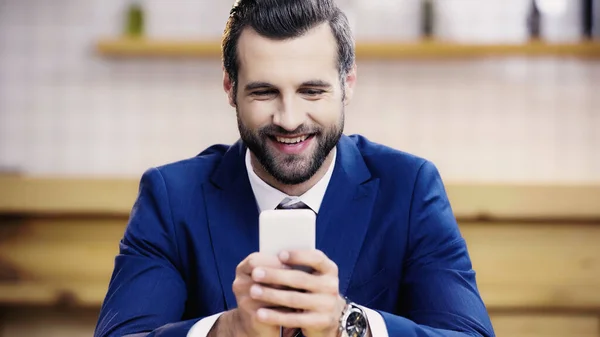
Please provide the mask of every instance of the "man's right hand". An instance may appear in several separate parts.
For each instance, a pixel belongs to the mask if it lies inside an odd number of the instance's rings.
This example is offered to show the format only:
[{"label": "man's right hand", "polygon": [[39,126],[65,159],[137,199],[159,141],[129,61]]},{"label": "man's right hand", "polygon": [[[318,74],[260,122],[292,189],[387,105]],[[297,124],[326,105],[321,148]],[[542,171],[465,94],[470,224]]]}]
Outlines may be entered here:
[{"label": "man's right hand", "polygon": [[238,307],[225,313],[218,319],[209,336],[212,337],[236,337],[240,336],[249,337],[259,336],[264,337],[279,337],[280,330],[279,326],[266,325],[257,319],[257,310],[269,306],[268,304],[253,299],[250,295],[250,289],[255,283],[252,279],[251,275],[254,269],[258,267],[281,268],[288,268],[275,256],[266,255],[259,253],[252,253],[239,264],[236,269],[236,277],[232,285],[232,290],[235,295]]}]

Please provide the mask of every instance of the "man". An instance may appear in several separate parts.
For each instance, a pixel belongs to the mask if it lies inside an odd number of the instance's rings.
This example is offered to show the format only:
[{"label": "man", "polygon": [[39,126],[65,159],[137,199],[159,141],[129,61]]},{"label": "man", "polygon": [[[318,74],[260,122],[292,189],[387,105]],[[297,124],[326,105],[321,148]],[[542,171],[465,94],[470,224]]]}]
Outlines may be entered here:
[{"label": "man", "polygon": [[[225,32],[223,44],[224,77],[223,84],[231,105],[236,109],[241,140],[232,146],[216,145],[190,159],[149,170],[142,175],[138,199],[133,207],[95,333],[98,337],[133,335],[147,336],[285,336],[302,335],[310,337],[359,336],[493,336],[493,330],[485,307],[479,295],[467,249],[454,218],[438,170],[426,160],[370,142],[361,136],[343,136],[344,109],[352,97],[357,77],[353,41],[346,17],[331,0],[240,0],[234,5]],[[258,253],[258,216],[261,211],[290,207],[311,208],[317,215],[317,250],[283,252],[277,257]],[[288,268],[295,265],[313,267],[314,273]]]}]

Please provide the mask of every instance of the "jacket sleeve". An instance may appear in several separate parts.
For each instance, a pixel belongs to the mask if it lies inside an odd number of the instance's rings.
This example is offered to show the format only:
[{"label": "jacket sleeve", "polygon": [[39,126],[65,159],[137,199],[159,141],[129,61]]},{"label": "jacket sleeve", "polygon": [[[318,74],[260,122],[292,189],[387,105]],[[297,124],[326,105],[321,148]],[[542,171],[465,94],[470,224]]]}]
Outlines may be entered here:
[{"label": "jacket sleeve", "polygon": [[409,220],[408,246],[407,257],[405,261],[399,301],[399,315],[384,312],[380,312],[384,318],[390,336],[417,337],[471,337],[475,336],[492,337],[494,333],[490,319],[477,287],[475,273],[472,266],[465,241],[462,237],[455,219],[438,170],[432,163],[426,161],[419,170],[413,191]]},{"label": "jacket sleeve", "polygon": [[107,293],[102,306],[95,331],[94,337],[112,337],[129,335],[152,336],[185,336],[187,332],[201,317],[195,319],[182,321],[187,295],[186,286],[180,271],[175,229],[173,223],[166,186],[161,174],[157,169],[150,169],[143,174],[140,183],[138,196],[133,208],[123,237],[119,245],[119,254],[115,257],[114,267]]}]

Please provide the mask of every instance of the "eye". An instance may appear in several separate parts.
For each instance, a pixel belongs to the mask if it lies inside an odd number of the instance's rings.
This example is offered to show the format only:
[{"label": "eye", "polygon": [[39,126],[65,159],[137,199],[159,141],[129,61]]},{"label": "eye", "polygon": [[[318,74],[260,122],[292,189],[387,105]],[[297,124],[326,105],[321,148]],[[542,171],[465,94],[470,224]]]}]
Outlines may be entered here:
[{"label": "eye", "polygon": [[326,91],[319,89],[315,89],[310,88],[306,89],[303,89],[301,92],[306,95],[311,96],[317,96],[322,94]]},{"label": "eye", "polygon": [[251,96],[264,97],[273,95],[277,94],[276,90],[270,89],[267,89],[263,90],[253,91],[251,94]]}]

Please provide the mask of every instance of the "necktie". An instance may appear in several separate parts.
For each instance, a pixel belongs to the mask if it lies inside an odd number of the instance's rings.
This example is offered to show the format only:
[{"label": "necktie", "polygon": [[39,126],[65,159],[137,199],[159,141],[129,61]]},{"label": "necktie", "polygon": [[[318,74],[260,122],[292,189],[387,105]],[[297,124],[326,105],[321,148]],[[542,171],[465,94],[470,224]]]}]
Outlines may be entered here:
[{"label": "necktie", "polygon": [[311,208],[304,203],[305,202],[300,201],[290,204],[286,203],[285,200],[283,202],[279,204],[276,208],[276,210],[281,210],[300,209],[309,209]]},{"label": "necktie", "polygon": [[301,335],[301,329],[288,328],[284,328],[283,330],[282,328],[281,336],[284,337],[300,337]]},{"label": "necktie", "polygon": [[[276,210],[280,210],[301,209],[311,209],[305,203],[300,201],[292,204],[289,204],[284,201],[284,202],[280,203],[276,208]],[[280,335],[283,337],[297,337],[301,336],[301,329],[295,328],[283,328],[281,331]]]}]

